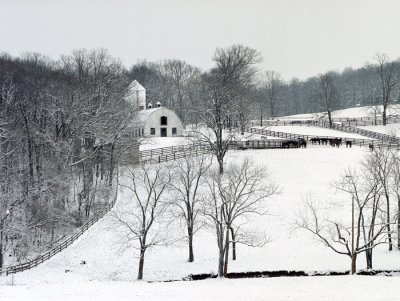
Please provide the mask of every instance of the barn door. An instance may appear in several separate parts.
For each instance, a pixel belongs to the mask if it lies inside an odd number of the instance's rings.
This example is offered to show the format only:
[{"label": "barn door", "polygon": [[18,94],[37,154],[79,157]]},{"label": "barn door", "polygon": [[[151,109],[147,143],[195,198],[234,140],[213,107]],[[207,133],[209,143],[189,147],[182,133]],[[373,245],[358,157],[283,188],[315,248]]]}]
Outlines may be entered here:
[{"label": "barn door", "polygon": [[161,128],[160,131],[161,137],[167,137],[167,128]]}]

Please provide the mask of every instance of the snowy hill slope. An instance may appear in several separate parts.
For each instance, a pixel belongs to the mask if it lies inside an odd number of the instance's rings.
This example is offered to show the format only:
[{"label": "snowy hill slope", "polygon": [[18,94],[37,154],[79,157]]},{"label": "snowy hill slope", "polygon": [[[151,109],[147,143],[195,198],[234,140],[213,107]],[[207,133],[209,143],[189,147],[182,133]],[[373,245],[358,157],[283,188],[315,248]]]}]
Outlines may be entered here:
[{"label": "snowy hill slope", "polygon": [[257,128],[274,131],[295,134],[315,136],[327,137],[338,137],[354,139],[360,139],[371,140],[371,138],[363,136],[359,134],[352,133],[348,133],[331,129],[314,126],[269,126],[265,127],[253,127]]},{"label": "snowy hill slope", "polygon": [[[332,112],[332,118],[357,118],[370,117],[374,116],[374,110],[369,106],[362,107],[356,107],[338,110]],[[312,119],[317,116],[322,116],[322,113],[308,113],[306,114],[300,114],[287,116],[279,117],[279,119]],[[387,112],[388,116],[399,113],[399,109],[398,105],[393,105],[389,107]],[[381,111],[380,106],[377,106],[377,111]]]},{"label": "snowy hill slope", "polygon": [[[322,205],[331,209],[333,215],[349,214],[346,210],[350,205],[348,198],[336,193],[330,184],[340,176],[348,166],[355,166],[368,150],[362,148],[329,148],[319,148],[280,150],[255,150],[229,153],[228,160],[241,160],[247,156],[251,157],[259,164],[264,164],[268,166],[273,179],[282,187],[282,192],[268,201],[269,215],[255,219],[255,227],[265,230],[272,237],[272,242],[262,248],[238,247],[238,260],[230,263],[230,271],[245,271],[291,269],[308,270],[348,269],[349,261],[347,257],[335,254],[317,242],[305,232],[293,232],[293,221],[297,212],[303,205],[302,201],[309,193]],[[32,270],[16,274],[14,281],[18,283],[69,282],[123,280],[135,280],[138,260],[133,249],[121,253],[119,249],[118,229],[113,225],[112,218],[108,215],[96,224],[73,245],[44,264]],[[213,230],[204,230],[195,237],[195,263],[186,263],[187,251],[184,242],[171,246],[150,250],[146,257],[144,276],[146,280],[159,280],[178,279],[190,274],[216,272],[217,264],[217,252]],[[386,248],[377,249],[374,264],[376,268],[400,268],[399,254],[386,254]],[[117,206],[121,205],[126,197],[126,192],[122,191]],[[361,255],[358,260],[359,268],[365,266],[364,259]],[[2,283],[10,281],[9,277],[0,277]]]}]

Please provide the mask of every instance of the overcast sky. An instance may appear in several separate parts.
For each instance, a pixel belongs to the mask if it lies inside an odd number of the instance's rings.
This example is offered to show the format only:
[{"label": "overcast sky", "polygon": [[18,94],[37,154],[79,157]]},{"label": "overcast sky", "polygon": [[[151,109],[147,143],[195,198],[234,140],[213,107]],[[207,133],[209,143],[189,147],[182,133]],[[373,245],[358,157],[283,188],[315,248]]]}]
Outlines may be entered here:
[{"label": "overcast sky", "polygon": [[142,58],[152,61],[176,57],[205,70],[213,66],[212,55],[217,47],[225,47],[235,43],[240,43],[259,50],[264,58],[259,69],[279,71],[286,80],[295,77],[302,79],[330,70],[342,71],[346,66],[359,67],[368,61],[372,62],[375,53],[387,53],[393,59],[400,58],[400,1],[392,0],[258,0],[117,0],[0,0],[0,50],[16,56],[27,51],[36,51],[57,59],[62,54],[70,54],[72,49],[106,47],[114,57],[119,57],[128,68]]}]

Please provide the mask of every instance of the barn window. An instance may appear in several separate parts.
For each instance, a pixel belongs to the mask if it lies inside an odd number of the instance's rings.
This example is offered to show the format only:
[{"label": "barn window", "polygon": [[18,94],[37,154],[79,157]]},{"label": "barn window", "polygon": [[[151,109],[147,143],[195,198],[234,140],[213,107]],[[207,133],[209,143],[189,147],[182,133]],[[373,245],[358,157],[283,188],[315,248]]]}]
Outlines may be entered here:
[{"label": "barn window", "polygon": [[166,126],[167,124],[167,117],[166,116],[162,116],[161,119],[161,125]]},{"label": "barn window", "polygon": [[144,136],[144,128],[142,128],[142,136]]},{"label": "barn window", "polygon": [[155,135],[155,128],[151,128],[150,130],[150,134],[153,135]]},{"label": "barn window", "polygon": [[172,135],[176,135],[177,134],[177,130],[174,126],[174,128],[172,128]]}]

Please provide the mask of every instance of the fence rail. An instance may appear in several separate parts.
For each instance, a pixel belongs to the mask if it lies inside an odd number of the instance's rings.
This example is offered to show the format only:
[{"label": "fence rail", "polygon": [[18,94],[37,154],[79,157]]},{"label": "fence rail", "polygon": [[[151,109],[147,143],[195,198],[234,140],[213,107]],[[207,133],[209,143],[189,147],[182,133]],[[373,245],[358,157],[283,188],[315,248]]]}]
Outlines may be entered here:
[{"label": "fence rail", "polygon": [[319,122],[317,125],[321,127],[328,128],[344,132],[351,133],[359,134],[368,137],[378,140],[380,140],[383,142],[391,144],[400,144],[400,139],[394,136],[373,131],[363,129],[345,125],[341,124],[333,123],[332,126],[328,122],[324,121],[325,122]]},{"label": "fence rail", "polygon": [[199,154],[210,153],[211,149],[210,145],[206,143],[197,143],[195,144],[189,144],[178,146],[174,146],[154,149],[142,151],[140,152],[139,161],[141,162],[158,163],[165,162],[182,158],[186,156],[191,153],[192,154],[201,155]]},{"label": "fence rail", "polygon": [[112,209],[116,202],[118,193],[116,191],[115,195],[112,201],[108,204],[99,212],[88,221],[84,225],[80,227],[79,231],[73,234],[67,239],[63,241],[54,247],[50,250],[39,256],[31,260],[11,266],[5,267],[0,270],[0,275],[4,274],[6,275],[13,274],[27,270],[37,266],[42,263],[48,260],[68,247],[84,233],[107,213]]},{"label": "fence rail", "polygon": [[[370,139],[364,139],[343,137],[333,136],[311,135],[296,134],[284,132],[274,131],[265,129],[255,128],[247,128],[245,131],[250,133],[268,136],[277,137],[285,139],[295,139],[302,138],[308,141],[313,138],[323,138],[330,139],[341,138],[343,142],[349,141],[352,142],[352,145],[367,146],[371,145],[375,147],[382,146],[399,149],[400,148],[400,144],[396,143],[391,143],[388,141],[374,138]],[[281,140],[281,143],[286,140]]]},{"label": "fence rail", "polygon": [[284,139],[260,139],[256,140],[235,141],[230,141],[230,148],[233,149],[243,150],[244,149],[267,149],[282,148],[282,143],[286,141],[288,141]]}]

